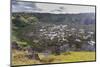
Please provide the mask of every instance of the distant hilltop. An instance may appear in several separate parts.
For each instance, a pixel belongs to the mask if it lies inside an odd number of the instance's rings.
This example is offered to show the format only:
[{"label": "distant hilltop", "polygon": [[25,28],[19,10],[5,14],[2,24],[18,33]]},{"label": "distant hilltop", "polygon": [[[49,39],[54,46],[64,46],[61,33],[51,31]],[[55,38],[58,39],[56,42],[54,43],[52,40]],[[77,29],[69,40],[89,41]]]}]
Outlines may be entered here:
[{"label": "distant hilltop", "polygon": [[66,24],[70,23],[81,24],[87,24],[85,25],[91,24],[95,24],[95,13],[85,13],[71,14],[60,14],[46,13],[35,13],[21,12],[13,12],[13,14],[25,15],[29,15],[37,17],[40,22],[47,23],[60,24]]}]

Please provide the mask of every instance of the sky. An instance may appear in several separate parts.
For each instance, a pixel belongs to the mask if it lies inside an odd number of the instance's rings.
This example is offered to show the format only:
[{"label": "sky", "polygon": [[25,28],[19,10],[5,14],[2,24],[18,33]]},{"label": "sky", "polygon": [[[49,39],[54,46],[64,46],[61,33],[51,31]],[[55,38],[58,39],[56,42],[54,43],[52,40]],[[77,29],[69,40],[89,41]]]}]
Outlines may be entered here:
[{"label": "sky", "polygon": [[48,3],[38,3],[30,2],[26,2],[22,1],[24,2],[20,1],[17,1],[17,2],[14,0],[12,2],[12,12],[33,12],[46,13],[58,13],[56,14],[61,13],[94,13],[95,11],[95,7],[91,6],[83,6],[75,5],[71,5],[65,4],[67,5],[62,4],[58,4]]}]

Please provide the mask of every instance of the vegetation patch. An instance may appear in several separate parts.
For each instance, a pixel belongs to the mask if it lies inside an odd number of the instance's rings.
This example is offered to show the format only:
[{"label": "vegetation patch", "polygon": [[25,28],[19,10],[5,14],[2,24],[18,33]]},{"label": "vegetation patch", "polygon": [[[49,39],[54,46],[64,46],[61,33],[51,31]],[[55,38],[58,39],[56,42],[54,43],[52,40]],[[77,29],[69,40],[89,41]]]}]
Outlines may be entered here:
[{"label": "vegetation patch", "polygon": [[44,53],[39,53],[40,60],[38,60],[30,59],[26,57],[27,53],[25,51],[21,51],[13,50],[14,52],[13,53],[12,60],[12,64],[15,65],[20,65],[33,64],[40,64],[53,63],[60,63],[67,62],[65,63],[70,62],[74,62],[87,61],[95,61],[95,52],[87,52],[83,51],[79,52],[70,52],[70,54],[69,54],[66,52],[62,53],[61,55],[57,55],[57,56],[52,54],[48,56],[47,57],[42,54]]}]

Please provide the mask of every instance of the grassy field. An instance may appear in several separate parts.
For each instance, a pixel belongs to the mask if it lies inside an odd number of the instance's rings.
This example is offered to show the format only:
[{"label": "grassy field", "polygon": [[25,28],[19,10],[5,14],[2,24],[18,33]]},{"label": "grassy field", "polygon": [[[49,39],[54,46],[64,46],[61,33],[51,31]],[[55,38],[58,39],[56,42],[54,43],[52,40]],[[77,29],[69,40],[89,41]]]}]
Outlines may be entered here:
[{"label": "grassy field", "polygon": [[13,50],[12,55],[12,65],[20,65],[33,64],[40,64],[51,63],[55,63],[68,62],[72,62],[85,61],[94,61],[95,59],[95,52],[87,52],[83,51],[79,52],[70,52],[70,54],[66,53],[62,53],[61,55],[56,55],[58,56],[53,55],[45,56],[41,53],[39,53],[39,56],[41,60],[35,60],[29,59],[24,55],[27,55],[27,53],[23,51],[21,51]]}]

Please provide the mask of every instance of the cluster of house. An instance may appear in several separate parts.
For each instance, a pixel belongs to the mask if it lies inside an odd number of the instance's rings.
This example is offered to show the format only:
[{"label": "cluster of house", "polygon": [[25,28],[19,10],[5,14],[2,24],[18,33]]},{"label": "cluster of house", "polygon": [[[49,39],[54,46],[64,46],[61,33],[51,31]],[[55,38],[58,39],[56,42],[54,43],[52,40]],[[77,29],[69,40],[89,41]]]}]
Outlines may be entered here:
[{"label": "cluster of house", "polygon": [[[95,49],[95,44],[96,46],[95,39],[95,32],[89,31],[85,31],[87,30],[83,29],[69,28],[68,25],[64,25],[60,24],[62,25],[54,25],[44,28],[46,27],[44,27],[39,30],[40,32],[40,36],[46,37],[46,38],[51,40],[52,41],[55,37],[58,38],[58,41],[66,41],[66,43],[63,43],[66,45],[61,46],[61,50],[63,48],[65,50],[69,50],[69,46],[67,45],[71,45],[68,43],[68,39],[66,38],[70,37],[70,38],[70,39],[74,40],[71,42],[75,41],[81,43],[79,42],[83,42],[79,45],[81,45],[81,50],[87,50],[94,51]],[[71,37],[69,36],[73,36]]]}]

